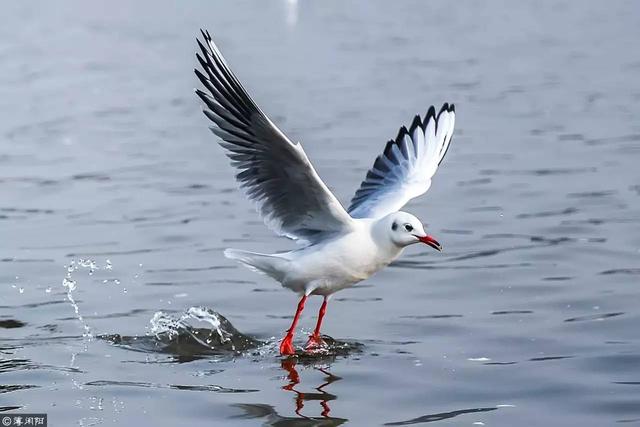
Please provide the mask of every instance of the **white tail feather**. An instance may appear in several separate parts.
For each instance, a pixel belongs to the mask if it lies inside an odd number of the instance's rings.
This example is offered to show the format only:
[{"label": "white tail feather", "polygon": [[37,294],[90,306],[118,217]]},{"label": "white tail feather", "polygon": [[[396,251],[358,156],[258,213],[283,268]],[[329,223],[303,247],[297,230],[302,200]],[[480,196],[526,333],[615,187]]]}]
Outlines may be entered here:
[{"label": "white tail feather", "polygon": [[283,279],[284,275],[284,271],[288,262],[287,260],[280,256],[233,249],[225,249],[224,252],[225,257],[239,262],[248,268],[254,271],[265,274],[279,281]]}]

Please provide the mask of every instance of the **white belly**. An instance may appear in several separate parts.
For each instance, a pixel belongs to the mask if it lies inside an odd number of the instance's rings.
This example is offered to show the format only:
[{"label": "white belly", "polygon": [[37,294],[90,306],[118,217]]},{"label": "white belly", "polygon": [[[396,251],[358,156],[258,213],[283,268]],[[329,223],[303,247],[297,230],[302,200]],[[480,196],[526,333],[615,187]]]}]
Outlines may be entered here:
[{"label": "white belly", "polygon": [[331,241],[290,252],[287,257],[291,262],[282,282],[283,286],[289,288],[298,293],[311,293],[321,295],[328,295],[364,280],[386,266],[400,255],[403,249],[395,247],[382,248],[375,244],[368,233],[354,232]]}]

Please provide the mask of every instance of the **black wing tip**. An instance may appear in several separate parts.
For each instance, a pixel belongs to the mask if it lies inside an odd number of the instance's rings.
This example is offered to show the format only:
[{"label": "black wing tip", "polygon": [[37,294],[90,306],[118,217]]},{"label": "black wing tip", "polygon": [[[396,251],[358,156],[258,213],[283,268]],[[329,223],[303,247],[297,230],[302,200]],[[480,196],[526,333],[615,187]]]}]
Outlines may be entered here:
[{"label": "black wing tip", "polygon": [[455,112],[455,104],[451,103],[445,102],[442,106],[438,114],[438,116],[443,112]]},{"label": "black wing tip", "polygon": [[422,120],[419,114],[416,114],[411,124],[409,129],[411,133],[412,135],[414,131],[414,130],[419,127],[422,128]]},{"label": "black wing tip", "polygon": [[199,64],[201,65],[202,69],[209,73],[209,71],[213,71],[214,69],[210,64],[211,58],[203,49],[202,54],[196,52],[196,57]]},{"label": "black wing tip", "polygon": [[[206,48],[205,46],[200,39],[196,38],[196,41],[201,52],[204,56],[210,56],[211,53],[210,52],[207,46]],[[196,56],[199,56],[199,54],[200,53],[196,52]]]},{"label": "black wing tip", "polygon": [[[399,131],[394,141],[390,141],[399,146],[401,142],[405,135],[411,136],[411,135],[408,129],[403,125],[399,130]],[[386,149],[385,152],[386,154]]]},{"label": "black wing tip", "polygon": [[203,74],[202,71],[197,68],[194,68],[194,72],[199,81],[206,87],[209,88],[210,84],[207,82],[209,81],[208,77]]},{"label": "black wing tip", "polygon": [[436,118],[436,113],[435,108],[433,105],[429,107],[422,124],[423,131],[424,129],[425,131],[428,124],[431,120]]},{"label": "black wing tip", "polygon": [[389,140],[386,144],[383,152],[385,156],[388,156],[391,151],[392,147],[395,143],[395,141],[393,140]]},{"label": "black wing tip", "polygon": [[[203,39],[205,43],[202,42],[199,37],[196,37],[196,41],[202,53],[205,58],[205,62],[211,63],[211,58],[220,56],[216,52],[217,48],[214,43],[211,36],[207,30],[200,29]],[[195,56],[199,56],[197,51]]]},{"label": "black wing tip", "polygon": [[455,105],[452,103],[445,102],[436,115],[436,111],[435,106],[431,105],[424,117],[423,121],[418,113],[415,115],[408,130],[404,125],[400,128],[396,137],[394,140],[389,140],[386,145],[384,151],[384,155],[387,157],[391,149],[394,144],[399,146],[405,135],[411,136],[417,127],[420,127],[424,132],[428,124],[433,119],[437,125],[440,115],[444,112],[455,113]]},{"label": "black wing tip", "polygon": [[210,35],[209,31],[203,28],[200,28],[200,32],[202,36],[205,41],[210,41],[212,40]]},{"label": "black wing tip", "polygon": [[455,113],[455,104],[451,103],[445,102],[440,109],[436,115],[435,106],[431,105],[425,115],[425,118],[423,122],[423,129],[425,129],[431,119],[434,119],[437,123],[442,113],[446,112],[451,113]]},{"label": "black wing tip", "polygon": [[[209,81],[211,77],[206,76],[200,69],[196,68],[194,68],[194,72],[196,76],[200,81],[203,85],[207,86],[207,81]],[[207,66],[205,61],[197,54],[197,58],[203,70],[204,70],[208,75],[210,70]]]}]

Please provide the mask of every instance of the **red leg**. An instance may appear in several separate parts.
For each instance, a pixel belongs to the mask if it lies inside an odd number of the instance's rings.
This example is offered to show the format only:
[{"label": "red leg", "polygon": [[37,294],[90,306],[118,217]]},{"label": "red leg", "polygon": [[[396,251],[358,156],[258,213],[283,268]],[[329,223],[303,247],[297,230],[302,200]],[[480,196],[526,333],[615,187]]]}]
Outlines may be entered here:
[{"label": "red leg", "polygon": [[325,297],[323,302],[319,311],[317,324],[313,333],[310,337],[304,349],[311,349],[321,347],[325,345],[324,340],[322,340],[320,332],[323,319],[326,313],[326,309],[328,301],[328,297]]},{"label": "red leg", "polygon": [[315,336],[320,336],[321,324],[322,326],[323,319],[326,313],[327,303],[328,302],[326,297],[325,297],[322,304],[320,309],[319,312],[317,323],[313,334]]},{"label": "red leg", "polygon": [[296,354],[292,343],[294,335],[294,332],[300,316],[304,308],[307,297],[307,295],[303,295],[301,299],[298,304],[296,312],[290,328],[287,331],[287,333],[280,345],[280,355],[291,355]]}]

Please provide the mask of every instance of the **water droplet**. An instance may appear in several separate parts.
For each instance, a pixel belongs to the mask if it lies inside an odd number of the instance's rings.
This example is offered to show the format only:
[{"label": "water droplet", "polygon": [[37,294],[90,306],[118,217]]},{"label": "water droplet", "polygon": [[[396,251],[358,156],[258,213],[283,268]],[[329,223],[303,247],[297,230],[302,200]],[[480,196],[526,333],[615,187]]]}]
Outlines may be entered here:
[{"label": "water droplet", "polygon": [[79,259],[77,264],[81,267],[90,269],[89,270],[89,275],[93,275],[94,271],[98,269],[100,269],[99,268],[94,260],[90,259]]},{"label": "water droplet", "polygon": [[84,330],[83,337],[91,338],[92,336],[91,331],[89,327],[85,322],[83,318],[80,313],[78,305],[73,297],[73,293],[77,287],[77,282],[72,278],[72,274],[77,268],[76,263],[72,260],[67,268],[67,274],[63,280],[62,284],[67,290],[67,299],[70,303],[74,310],[76,317],[82,325]]},{"label": "water droplet", "polygon": [[63,281],[63,286],[68,289],[69,292],[71,292],[75,290],[76,288],[76,281],[73,280],[68,277],[65,277]]}]

